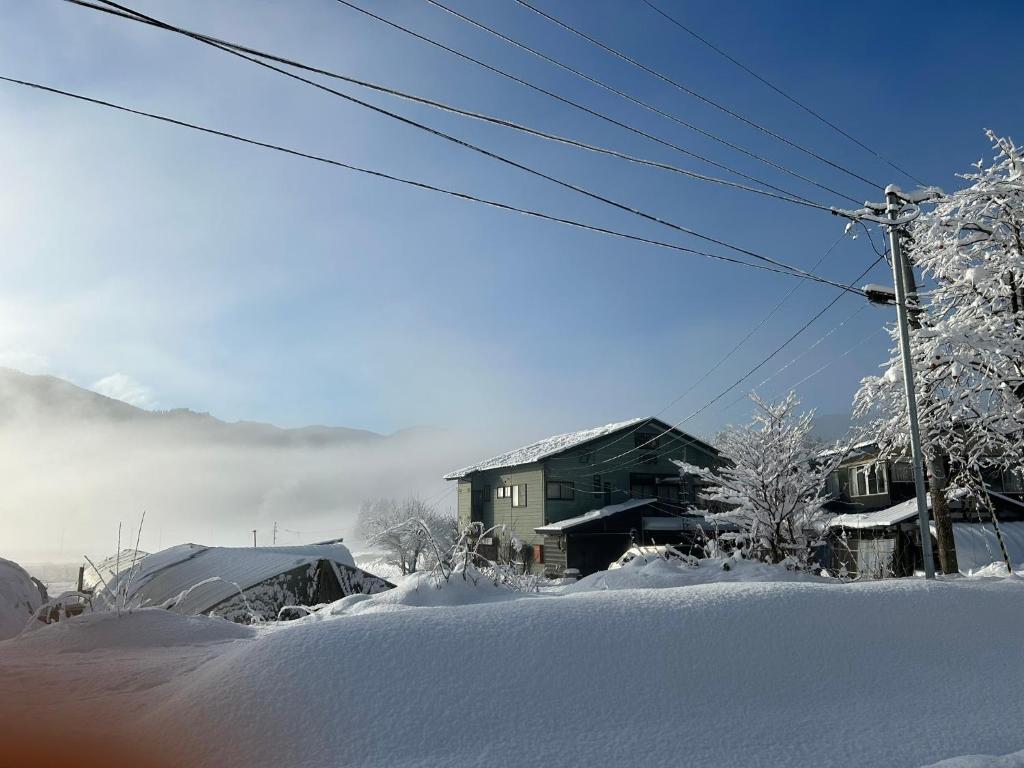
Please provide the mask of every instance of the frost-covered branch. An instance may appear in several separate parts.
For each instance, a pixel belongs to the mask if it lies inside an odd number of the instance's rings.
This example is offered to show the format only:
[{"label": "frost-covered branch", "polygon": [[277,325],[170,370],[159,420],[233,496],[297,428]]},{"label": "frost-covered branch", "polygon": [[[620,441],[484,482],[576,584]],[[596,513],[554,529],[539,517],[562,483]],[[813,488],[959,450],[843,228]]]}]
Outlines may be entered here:
[{"label": "frost-covered branch", "polygon": [[782,402],[769,403],[752,394],[756,409],[752,424],[739,427],[728,427],[716,441],[727,463],[717,468],[706,468],[676,461],[683,475],[697,477],[707,485],[702,499],[725,510],[707,513],[708,520],[738,525],[745,535],[751,556],[770,562],[779,562],[792,557],[803,563],[806,559],[810,543],[817,539],[829,514],[822,507],[829,499],[823,493],[827,477],[843,458],[843,450],[823,452],[811,442],[813,412],[797,413],[799,402],[794,392],[789,394]]}]

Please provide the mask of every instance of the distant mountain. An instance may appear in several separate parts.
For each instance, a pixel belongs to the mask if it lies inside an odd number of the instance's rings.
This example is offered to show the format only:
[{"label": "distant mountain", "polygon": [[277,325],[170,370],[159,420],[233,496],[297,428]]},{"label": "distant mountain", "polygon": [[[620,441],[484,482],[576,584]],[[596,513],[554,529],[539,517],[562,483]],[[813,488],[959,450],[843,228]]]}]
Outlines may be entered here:
[{"label": "distant mountain", "polygon": [[12,369],[0,367],[0,422],[23,421],[54,425],[70,426],[78,422],[99,422],[124,426],[143,426],[150,430],[170,429],[190,432],[206,441],[236,444],[280,446],[328,446],[384,440],[386,436],[366,430],[316,425],[290,429],[259,422],[225,422],[207,413],[186,409],[146,410],[78,386],[60,378],[47,375],[31,375]]},{"label": "distant mountain", "polygon": [[358,512],[366,499],[417,495],[449,509],[455,504],[455,488],[440,478],[475,452],[474,436],[435,428],[411,428],[387,436],[364,430],[316,425],[291,429],[249,421],[228,423],[208,414],[184,409],[148,411],[50,376],[38,376],[0,368],[0,465],[5,469],[0,491],[0,556],[56,562],[82,551],[103,556],[116,549],[121,524],[131,527],[146,513],[141,548],[154,551],[183,542],[236,546],[250,545],[255,528],[258,541],[296,544],[355,534]]}]

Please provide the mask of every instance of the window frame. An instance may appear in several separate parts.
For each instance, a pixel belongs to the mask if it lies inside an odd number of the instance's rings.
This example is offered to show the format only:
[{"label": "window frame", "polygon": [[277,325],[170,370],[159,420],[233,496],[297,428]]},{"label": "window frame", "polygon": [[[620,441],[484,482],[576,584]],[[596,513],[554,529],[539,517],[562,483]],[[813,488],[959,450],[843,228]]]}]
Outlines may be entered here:
[{"label": "window frame", "polygon": [[[853,465],[848,468],[850,475],[850,498],[861,498],[869,496],[882,495],[889,493],[887,462],[880,460],[876,460]],[[860,492],[859,480],[864,478],[864,493]],[[874,490],[872,490],[872,468],[874,472]]]},{"label": "window frame", "polygon": [[[551,501],[575,501],[575,482],[555,479],[548,479],[545,483],[545,499]],[[552,495],[552,486],[558,486],[558,495]],[[568,495],[566,495],[566,488],[568,488]]]},{"label": "window frame", "polygon": [[510,485],[512,490],[511,497],[511,506],[514,508],[524,508],[528,506],[527,489],[527,483]]}]

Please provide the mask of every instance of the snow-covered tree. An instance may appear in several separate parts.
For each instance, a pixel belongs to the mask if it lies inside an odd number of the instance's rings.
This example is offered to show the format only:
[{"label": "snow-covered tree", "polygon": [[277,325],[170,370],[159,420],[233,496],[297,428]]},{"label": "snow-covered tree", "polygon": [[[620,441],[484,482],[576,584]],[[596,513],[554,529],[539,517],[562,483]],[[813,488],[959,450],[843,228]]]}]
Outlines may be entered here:
[{"label": "snow-covered tree", "polygon": [[[923,446],[931,467],[941,467],[942,456],[949,456],[951,483],[981,496],[983,470],[1018,468],[1024,459],[1024,158],[1013,142],[988,132],[997,154],[991,166],[979,161],[974,172],[962,175],[968,186],[944,197],[910,224],[905,241],[910,262],[921,270],[927,283],[910,333]],[[908,450],[909,432],[898,350],[894,349],[883,375],[864,379],[855,398],[855,414],[873,417],[873,429],[886,455],[905,455]]]},{"label": "snow-covered tree", "polygon": [[454,545],[459,533],[455,516],[441,512],[418,498],[399,500],[384,498],[364,502],[360,514],[358,524],[359,532],[369,544],[383,551],[385,562],[398,568],[403,575],[414,573],[423,568],[433,567],[439,557],[444,557]]},{"label": "snow-covered tree", "polygon": [[716,440],[725,462],[722,466],[709,469],[676,461],[684,477],[696,477],[706,485],[702,498],[726,510],[707,514],[708,520],[727,522],[739,526],[744,535],[748,556],[776,564],[791,556],[804,563],[811,543],[820,533],[829,516],[823,507],[828,498],[823,492],[828,476],[842,460],[842,451],[824,452],[811,439],[813,411],[798,414],[799,400],[793,391],[779,403],[767,403],[754,394],[755,413],[751,424],[737,427],[729,426]]}]

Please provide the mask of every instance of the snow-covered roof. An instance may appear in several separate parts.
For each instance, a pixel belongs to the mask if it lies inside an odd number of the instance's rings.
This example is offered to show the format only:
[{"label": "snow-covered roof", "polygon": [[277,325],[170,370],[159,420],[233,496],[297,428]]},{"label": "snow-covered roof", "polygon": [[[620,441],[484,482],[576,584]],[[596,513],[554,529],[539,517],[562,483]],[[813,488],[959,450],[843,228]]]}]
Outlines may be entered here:
[{"label": "snow-covered roof", "polygon": [[823,450],[817,455],[821,458],[825,458],[845,451],[848,455],[847,458],[853,458],[861,456],[865,453],[877,450],[877,441],[873,440],[865,440],[845,448],[831,448]]},{"label": "snow-covered roof", "polygon": [[591,510],[579,516],[548,524],[534,529],[538,533],[558,533],[570,528],[599,519],[611,516],[617,513],[656,502],[657,498],[648,498],[628,501]]},{"label": "snow-covered roof", "polygon": [[[650,423],[666,431],[681,431],[653,417],[640,417],[621,422],[607,424],[603,426],[552,436],[523,447],[504,453],[444,475],[442,479],[449,480],[460,479],[474,472],[518,466],[539,461],[616,432],[646,422]],[[698,444],[716,453],[716,449],[704,441],[686,434],[689,442]]]},{"label": "snow-covered roof", "polygon": [[[841,527],[857,529],[891,526],[917,516],[917,507],[916,498],[912,498],[888,508],[862,513],[850,513],[839,515],[829,522],[829,528],[837,528]],[[928,496],[928,508],[931,509],[931,500]]]},{"label": "snow-covered roof", "polygon": [[589,429],[552,436],[523,447],[501,454],[480,462],[446,474],[443,479],[448,480],[458,479],[474,472],[522,465],[535,462],[570,449],[597,438],[603,437],[622,429],[634,426],[651,418],[641,417]]},{"label": "snow-covered roof", "polygon": [[134,575],[125,569],[108,585],[111,590],[118,590],[117,581],[124,578],[129,583],[128,602],[148,606],[159,606],[187,591],[175,604],[175,610],[184,614],[197,614],[206,612],[225,600],[267,579],[305,565],[311,565],[321,560],[327,560],[354,568],[354,561],[347,547],[339,543],[284,547],[246,547],[242,548],[210,547],[190,543],[177,546],[143,557],[134,570]]},{"label": "snow-covered roof", "polygon": [[117,574],[149,554],[145,551],[126,548],[117,553],[96,563],[94,568],[90,563],[85,569],[83,575],[83,585],[85,589],[90,590],[102,587],[103,581],[109,583]]}]

